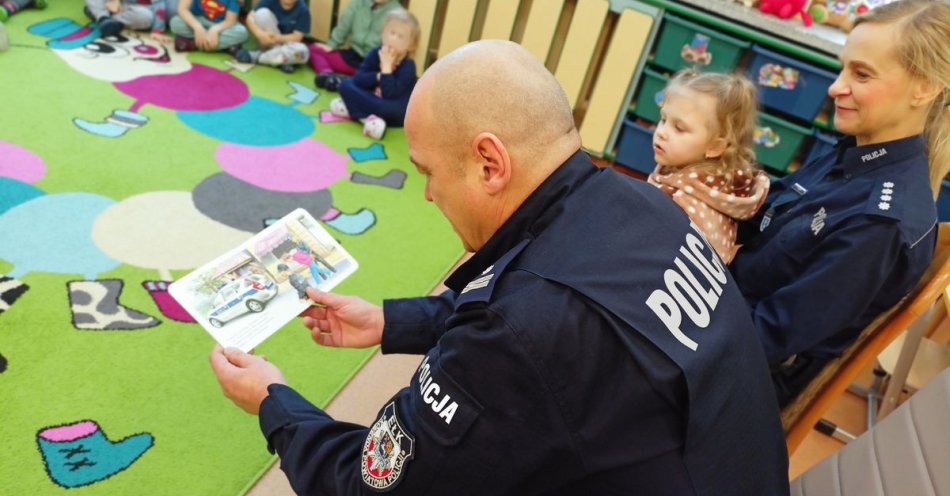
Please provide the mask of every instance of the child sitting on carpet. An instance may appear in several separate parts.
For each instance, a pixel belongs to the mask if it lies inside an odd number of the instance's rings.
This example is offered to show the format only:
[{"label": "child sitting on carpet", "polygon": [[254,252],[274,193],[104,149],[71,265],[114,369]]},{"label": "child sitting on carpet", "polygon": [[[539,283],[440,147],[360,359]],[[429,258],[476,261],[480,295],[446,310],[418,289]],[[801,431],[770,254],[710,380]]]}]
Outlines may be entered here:
[{"label": "child sitting on carpet", "polygon": [[247,28],[258,39],[260,50],[240,50],[234,55],[237,60],[244,63],[257,63],[274,66],[287,73],[293,72],[296,65],[305,64],[309,58],[309,49],[302,42],[304,35],[310,31],[311,18],[309,10],[302,0],[260,0],[253,11],[246,18]]},{"label": "child sitting on carpet", "polygon": [[170,23],[171,30],[175,35],[175,49],[181,53],[198,49],[206,51],[225,50],[239,47],[248,37],[248,30],[237,21],[240,5],[239,0],[181,0],[178,9],[178,16],[173,18]]},{"label": "child sitting on carpet", "polygon": [[753,140],[756,118],[756,94],[754,85],[742,76],[699,72],[687,69],[673,77],[664,90],[661,105],[661,116],[652,139],[657,166],[647,180],[661,189],[686,211],[693,223],[697,225],[725,263],[731,262],[736,252],[736,221],[751,218],[763,203],[769,188],[769,177],[756,167]]},{"label": "child sitting on carpet", "polygon": [[[336,92],[342,80],[340,74],[348,76],[356,72],[368,51],[380,44],[380,32],[386,15],[392,10],[401,8],[399,0],[352,0],[347,6],[333,30],[327,43],[316,43],[309,46],[310,56],[310,65],[317,74],[315,81],[315,86]],[[341,48],[346,43],[348,48]]]},{"label": "child sitting on carpet", "polygon": [[397,9],[387,13],[381,33],[382,45],[368,52],[359,70],[353,77],[343,81],[339,88],[341,97],[331,101],[330,112],[337,116],[358,119],[364,123],[363,134],[381,140],[387,126],[402,127],[408,102],[416,80],[416,67],[409,55],[415,50],[420,32],[418,21],[411,13],[404,9]]},{"label": "child sitting on carpet", "polygon": [[118,35],[125,27],[135,30],[144,30],[151,29],[153,33],[159,33],[162,37],[165,27],[165,0],[85,0],[85,14],[92,20],[96,22],[103,37]]}]

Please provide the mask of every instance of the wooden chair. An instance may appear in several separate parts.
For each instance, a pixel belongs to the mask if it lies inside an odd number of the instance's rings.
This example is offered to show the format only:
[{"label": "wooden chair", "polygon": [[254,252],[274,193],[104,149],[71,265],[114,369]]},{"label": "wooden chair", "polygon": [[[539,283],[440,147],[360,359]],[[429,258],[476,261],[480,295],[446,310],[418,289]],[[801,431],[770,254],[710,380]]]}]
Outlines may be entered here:
[{"label": "wooden chair", "polygon": [[886,347],[913,323],[928,311],[950,284],[950,223],[940,223],[937,244],[932,262],[914,290],[897,304],[880,315],[862,331],[855,343],[841,356],[829,362],[795,400],[784,408],[781,413],[789,456],[793,453],[831,405]]}]

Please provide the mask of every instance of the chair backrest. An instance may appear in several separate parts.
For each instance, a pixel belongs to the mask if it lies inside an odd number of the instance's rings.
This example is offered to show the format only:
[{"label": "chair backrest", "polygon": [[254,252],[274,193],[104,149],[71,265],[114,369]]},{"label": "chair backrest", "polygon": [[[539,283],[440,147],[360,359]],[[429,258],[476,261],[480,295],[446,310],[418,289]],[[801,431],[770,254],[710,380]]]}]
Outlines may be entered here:
[{"label": "chair backrest", "polygon": [[950,284],[950,223],[940,223],[937,244],[932,262],[913,291],[898,303],[880,315],[865,328],[854,343],[839,357],[829,362],[792,403],[782,410],[782,422],[786,432],[786,439],[789,455],[793,453],[831,405],[875,358],[890,343],[928,310]]},{"label": "chair backrest", "polygon": [[950,430],[946,416],[950,410],[950,368],[936,376],[924,387],[886,418],[858,438],[810,469],[791,483],[791,496],[861,496],[950,495],[950,471],[946,470],[950,448]]}]

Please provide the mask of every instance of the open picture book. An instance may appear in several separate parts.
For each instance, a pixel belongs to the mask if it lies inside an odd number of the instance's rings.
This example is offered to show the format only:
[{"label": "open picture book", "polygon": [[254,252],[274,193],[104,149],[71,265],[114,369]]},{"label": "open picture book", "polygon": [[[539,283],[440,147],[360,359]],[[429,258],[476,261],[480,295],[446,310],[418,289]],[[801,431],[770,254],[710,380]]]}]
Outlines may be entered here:
[{"label": "open picture book", "polygon": [[312,304],[305,292],[309,286],[328,292],[358,268],[356,260],[304,209],[297,209],[238,246],[176,281],[169,288],[169,292],[195,320],[205,328],[217,342],[226,347],[235,347],[247,352],[263,341]]}]

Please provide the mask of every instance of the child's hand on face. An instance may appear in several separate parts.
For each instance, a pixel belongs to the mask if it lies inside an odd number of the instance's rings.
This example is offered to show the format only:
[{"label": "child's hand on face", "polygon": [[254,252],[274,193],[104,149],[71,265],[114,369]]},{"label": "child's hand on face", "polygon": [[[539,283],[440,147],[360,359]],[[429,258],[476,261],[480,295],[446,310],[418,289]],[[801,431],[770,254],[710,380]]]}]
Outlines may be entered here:
[{"label": "child's hand on face", "polygon": [[387,45],[383,45],[379,51],[381,73],[391,73],[394,67],[396,59],[395,50],[391,47]]}]

